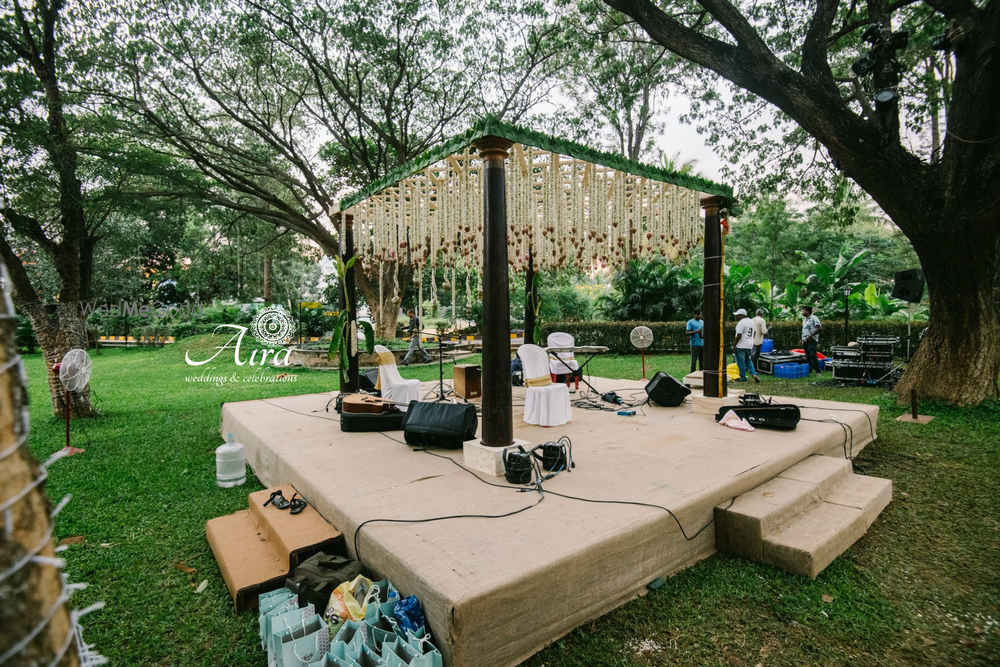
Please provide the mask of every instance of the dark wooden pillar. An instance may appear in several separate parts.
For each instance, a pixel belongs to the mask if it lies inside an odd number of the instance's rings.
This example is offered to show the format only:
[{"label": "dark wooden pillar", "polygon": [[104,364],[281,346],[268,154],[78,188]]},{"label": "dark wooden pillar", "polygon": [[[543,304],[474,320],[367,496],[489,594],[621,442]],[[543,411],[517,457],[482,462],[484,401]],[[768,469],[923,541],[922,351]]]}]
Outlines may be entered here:
[{"label": "dark wooden pillar", "polygon": [[485,137],[475,142],[483,161],[484,221],[483,301],[483,320],[482,327],[483,349],[482,443],[487,446],[504,447],[513,443],[512,392],[510,378],[510,317],[505,180],[505,164],[512,142],[500,137]]},{"label": "dark wooden pillar", "polygon": [[[357,329],[357,310],[355,265],[347,269],[345,280],[345,288],[347,295],[345,307],[348,313],[349,334],[354,333],[350,328]],[[359,382],[359,356],[349,347],[349,361],[346,378],[342,370],[340,374],[340,392],[358,392],[360,387]],[[341,241],[341,257],[345,263],[355,256],[354,246],[353,215],[349,214],[341,214],[344,219],[344,237]]]},{"label": "dark wooden pillar", "polygon": [[534,279],[533,254],[529,251],[527,268],[525,275],[526,284],[525,289],[524,318],[524,343],[534,343],[533,336],[535,325],[535,315],[534,311],[535,297],[535,291],[533,288]]},{"label": "dark wooden pillar", "polygon": [[700,200],[705,212],[704,253],[705,257],[703,273],[704,289],[703,293],[704,341],[703,356],[704,396],[717,398],[726,397],[728,393],[724,341],[724,314],[723,301],[724,251],[720,215],[720,210],[724,203],[722,197],[710,197]]}]

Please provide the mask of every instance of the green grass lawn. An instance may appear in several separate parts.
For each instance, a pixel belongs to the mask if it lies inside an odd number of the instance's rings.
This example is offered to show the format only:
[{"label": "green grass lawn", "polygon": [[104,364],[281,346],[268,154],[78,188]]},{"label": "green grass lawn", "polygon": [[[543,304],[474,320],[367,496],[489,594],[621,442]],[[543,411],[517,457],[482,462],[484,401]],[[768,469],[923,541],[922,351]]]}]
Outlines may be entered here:
[{"label": "green grass lawn", "polygon": [[[893,421],[902,411],[882,389],[820,387],[807,380],[776,380],[763,376],[762,392],[879,404],[879,439],[856,460],[859,471],[894,480],[894,500],[866,535],[813,582],[720,553],[670,579],[663,587],[569,634],[525,663],[534,667],[673,665],[998,665],[1000,658],[1000,409],[995,405],[965,410],[926,405],[937,418],[926,427]],[[78,607],[103,599],[108,607],[85,618],[86,638],[117,665],[260,667],[265,661],[257,635],[255,614],[237,615],[203,533],[206,520],[246,507],[246,493],[262,488],[252,475],[244,487],[225,490],[215,487],[214,450],[219,444],[220,402],[335,390],[335,373],[292,369],[298,381],[284,384],[185,382],[204,371],[184,363],[184,348],[197,347],[195,358],[207,358],[205,341],[181,341],[165,349],[105,350],[94,356],[93,393],[99,417],[73,424],[73,440],[87,452],[54,464],[47,489],[53,500],[72,492],[73,500],[57,518],[57,539],[81,535],[87,540],[66,551],[70,578],[91,584],[73,600]],[[42,359],[39,354],[27,359],[32,405],[31,448],[42,459],[63,446],[63,423],[51,415]],[[590,365],[595,374],[615,378],[639,378],[639,357],[602,357]],[[648,357],[647,368],[683,376],[689,363],[685,356]],[[403,376],[436,379],[437,366],[402,368]],[[211,366],[230,377],[236,366],[220,357]],[[198,569],[193,575],[175,568],[175,563]],[[205,579],[209,584],[202,594],[194,590]],[[241,377],[252,373],[244,366],[234,372]]]}]

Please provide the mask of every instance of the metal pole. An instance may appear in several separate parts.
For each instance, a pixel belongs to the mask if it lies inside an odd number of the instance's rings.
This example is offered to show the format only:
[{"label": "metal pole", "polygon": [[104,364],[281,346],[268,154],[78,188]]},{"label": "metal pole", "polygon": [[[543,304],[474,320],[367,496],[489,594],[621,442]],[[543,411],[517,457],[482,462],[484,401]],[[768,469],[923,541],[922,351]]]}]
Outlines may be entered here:
[{"label": "metal pole", "polygon": [[849,343],[849,291],[845,287],[845,319],[844,340],[844,344],[846,347]]},{"label": "metal pole", "polygon": [[504,166],[513,142],[501,137],[489,136],[475,142],[483,162],[484,224],[482,369],[483,373],[482,420],[482,444],[493,447],[504,447],[513,443],[512,392],[510,378],[510,315],[505,180]]}]

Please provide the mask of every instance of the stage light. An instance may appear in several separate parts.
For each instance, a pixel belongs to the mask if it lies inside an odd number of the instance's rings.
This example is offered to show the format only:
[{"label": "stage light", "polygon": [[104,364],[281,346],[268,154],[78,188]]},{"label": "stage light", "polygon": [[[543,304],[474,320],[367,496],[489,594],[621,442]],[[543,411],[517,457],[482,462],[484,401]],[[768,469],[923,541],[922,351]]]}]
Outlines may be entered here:
[{"label": "stage light", "polygon": [[931,40],[930,45],[932,49],[940,51],[949,51],[952,46],[948,33],[946,32],[936,36]]},{"label": "stage light", "polygon": [[894,33],[889,37],[888,46],[894,50],[904,50],[908,44],[909,36],[910,32],[906,30],[902,30]]},{"label": "stage light", "polygon": [[866,28],[861,37],[863,41],[873,44],[881,38],[883,27],[883,23],[872,23]]},{"label": "stage light", "polygon": [[865,76],[871,72],[874,67],[874,61],[870,53],[866,53],[860,58],[854,62],[851,66],[852,71],[858,76]]},{"label": "stage light", "polygon": [[874,102],[883,104],[888,103],[894,100],[899,96],[896,90],[891,88],[878,90],[873,96]]}]

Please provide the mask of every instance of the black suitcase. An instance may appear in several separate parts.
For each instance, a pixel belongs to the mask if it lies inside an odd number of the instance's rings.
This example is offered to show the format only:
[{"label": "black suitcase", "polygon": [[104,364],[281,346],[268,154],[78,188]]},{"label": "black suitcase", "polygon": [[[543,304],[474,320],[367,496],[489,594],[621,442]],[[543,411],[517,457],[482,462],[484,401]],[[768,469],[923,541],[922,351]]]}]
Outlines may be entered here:
[{"label": "black suitcase", "polygon": [[341,431],[346,432],[379,432],[397,430],[402,430],[405,413],[399,410],[394,409],[388,412],[380,414],[353,414],[341,412]]},{"label": "black suitcase", "polygon": [[466,404],[435,403],[411,401],[403,421],[404,438],[407,444],[426,447],[457,449],[462,447],[464,442],[474,439],[478,426],[478,418],[475,405]]}]

